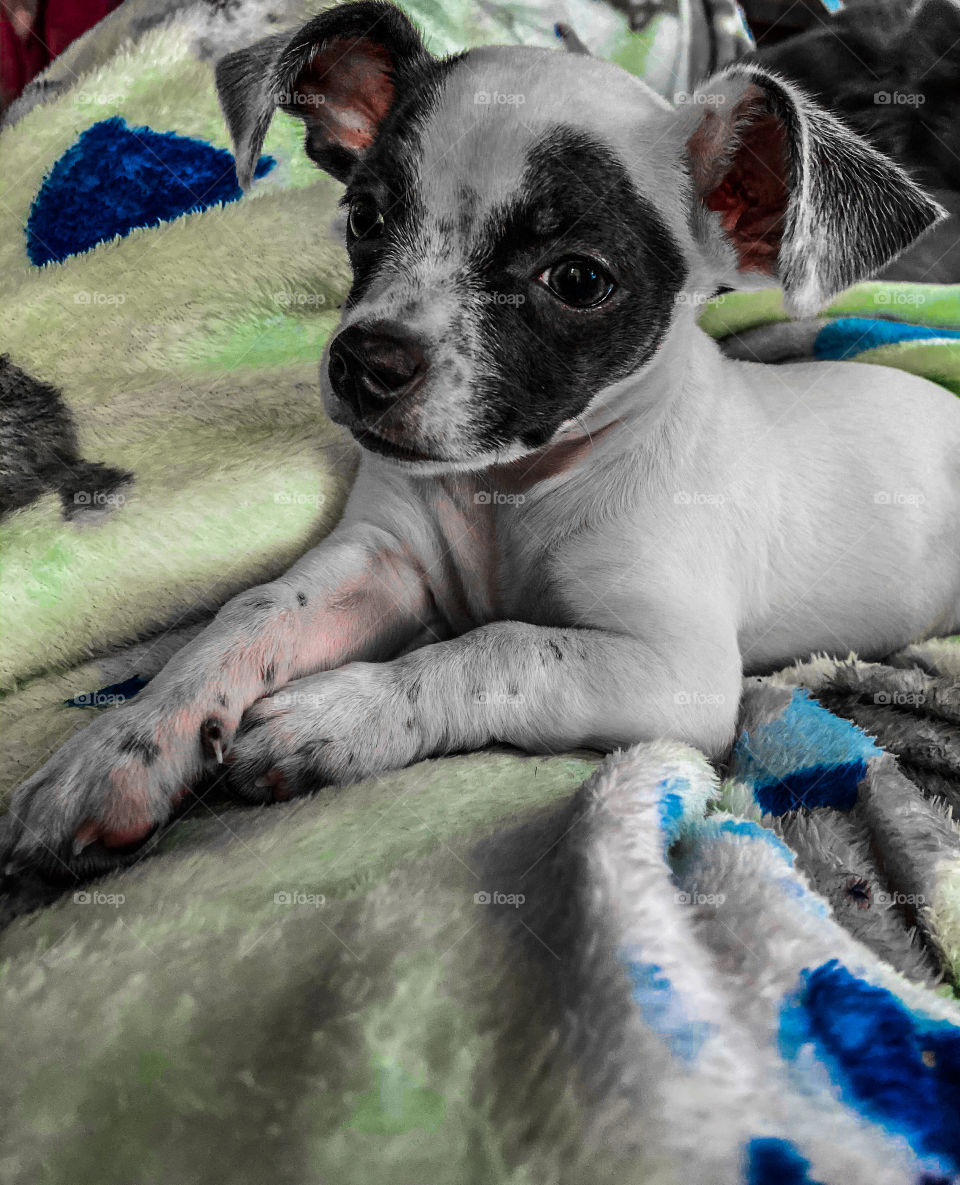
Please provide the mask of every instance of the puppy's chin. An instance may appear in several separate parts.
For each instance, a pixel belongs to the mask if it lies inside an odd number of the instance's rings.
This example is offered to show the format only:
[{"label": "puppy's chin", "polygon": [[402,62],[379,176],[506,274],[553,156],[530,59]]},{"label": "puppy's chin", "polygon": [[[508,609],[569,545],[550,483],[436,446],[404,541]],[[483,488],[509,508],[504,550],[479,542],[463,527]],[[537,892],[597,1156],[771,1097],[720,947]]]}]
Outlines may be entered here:
[{"label": "puppy's chin", "polygon": [[333,394],[323,389],[323,402],[326,413],[333,422],[347,429],[358,444],[366,451],[406,471],[426,476],[462,472],[475,472],[520,458],[532,451],[518,442],[492,448],[479,443],[461,442],[454,448],[444,447],[436,441],[423,440],[418,434],[403,431],[394,426],[374,423],[368,424],[359,419]]},{"label": "puppy's chin", "polygon": [[424,476],[476,472],[523,457],[529,451],[518,445],[505,448],[489,449],[478,449],[474,451],[442,453],[418,440],[390,440],[363,426],[346,423],[348,428],[356,441],[367,451],[404,470]]}]

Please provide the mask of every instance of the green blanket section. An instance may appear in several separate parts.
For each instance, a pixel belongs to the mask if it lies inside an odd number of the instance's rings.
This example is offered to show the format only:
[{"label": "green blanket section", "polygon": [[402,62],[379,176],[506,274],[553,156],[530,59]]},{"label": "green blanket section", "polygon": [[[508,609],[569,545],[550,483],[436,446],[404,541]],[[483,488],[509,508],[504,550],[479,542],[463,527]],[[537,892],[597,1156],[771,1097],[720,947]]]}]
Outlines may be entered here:
[{"label": "green blanket section", "polygon": [[[15,922],[5,933],[0,995],[5,1034],[0,1059],[0,1112],[4,1134],[0,1178],[8,1185],[113,1185],[209,1182],[372,1185],[643,1179],[612,1164],[604,1173],[602,1148],[581,1142],[573,1100],[543,1078],[549,1070],[572,1084],[571,1070],[552,1046],[551,964],[560,958],[498,908],[475,901],[475,894],[500,890],[509,875],[529,900],[550,845],[543,828],[595,763],[586,757],[541,759],[496,753],[422,764],[372,784],[274,809],[216,813],[198,803],[157,853],[130,870],[79,890],[41,914]],[[482,840],[507,819],[526,832],[507,857],[502,841],[485,854]],[[525,1125],[539,1110],[546,1138],[527,1148]]]}]

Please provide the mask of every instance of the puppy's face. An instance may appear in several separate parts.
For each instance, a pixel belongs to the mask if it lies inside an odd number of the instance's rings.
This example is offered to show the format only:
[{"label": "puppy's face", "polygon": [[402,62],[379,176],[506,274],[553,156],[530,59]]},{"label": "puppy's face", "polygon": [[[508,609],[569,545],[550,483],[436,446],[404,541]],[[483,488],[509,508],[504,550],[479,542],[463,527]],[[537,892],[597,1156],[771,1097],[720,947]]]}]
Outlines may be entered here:
[{"label": "puppy's face", "polygon": [[[451,62],[428,62],[421,68],[369,151],[350,173],[343,199],[346,242],[355,276],[340,329],[322,362],[323,390],[328,412],[370,450],[421,468],[473,467],[514,458],[543,445],[584,410],[604,388],[645,366],[666,334],[686,271],[681,245],[646,191],[657,170],[643,176],[644,145],[662,134],[669,111],[625,74],[593,59],[527,49],[477,50]],[[661,206],[672,185],[678,210],[679,171],[675,178],[661,177]],[[603,92],[603,104],[583,98]]]},{"label": "puppy's face", "polygon": [[[648,368],[678,315],[677,293],[782,284],[789,310],[809,316],[847,286],[879,270],[944,213],[904,173],[787,84],[754,66],[733,66],[711,79],[677,111],[617,66],[588,56],[525,48],[487,47],[442,61],[432,56],[403,12],[382,0],[355,0],[323,10],[292,37],[281,35],[223,58],[216,69],[221,101],[234,140],[241,183],[248,186],[276,107],[305,121],[307,155],[347,186],[343,198],[346,241],[355,275],[340,328],[320,367],[326,408],[368,449],[424,471],[479,467],[512,459],[543,446],[624,380]],[[633,383],[616,387],[617,396],[635,392]],[[680,351],[665,358],[682,369]]]}]

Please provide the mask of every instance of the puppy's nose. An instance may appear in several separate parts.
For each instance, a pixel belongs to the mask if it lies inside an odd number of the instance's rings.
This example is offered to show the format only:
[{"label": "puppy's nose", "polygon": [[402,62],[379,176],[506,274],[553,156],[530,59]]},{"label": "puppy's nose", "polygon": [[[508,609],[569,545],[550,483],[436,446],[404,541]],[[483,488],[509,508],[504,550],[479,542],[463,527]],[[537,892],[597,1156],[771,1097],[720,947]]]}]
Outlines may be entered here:
[{"label": "puppy's nose", "polygon": [[425,354],[420,344],[397,327],[384,322],[355,325],[341,332],[331,344],[329,356],[329,374],[334,393],[360,414],[383,410],[390,404],[407,395],[420,383],[427,369]]}]

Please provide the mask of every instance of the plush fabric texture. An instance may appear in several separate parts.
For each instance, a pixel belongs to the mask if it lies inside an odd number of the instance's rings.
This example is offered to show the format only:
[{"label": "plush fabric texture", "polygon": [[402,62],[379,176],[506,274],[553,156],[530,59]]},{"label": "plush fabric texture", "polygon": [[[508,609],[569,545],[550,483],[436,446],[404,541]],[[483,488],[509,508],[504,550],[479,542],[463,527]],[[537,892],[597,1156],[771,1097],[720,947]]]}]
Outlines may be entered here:
[{"label": "plush fabric texture", "polygon": [[[662,741],[602,759],[588,752],[538,758],[501,750],[433,761],[363,784],[266,809],[244,809],[201,787],[181,822],[153,839],[131,868],[64,892],[24,881],[0,898],[2,1180],[13,1185],[263,1185],[395,1185],[399,1182],[583,1185],[926,1185],[960,1178],[955,1126],[960,942],[960,639],[939,639],[873,664],[819,657],[764,680],[746,680],[735,755],[721,772],[688,747]],[[0,554],[0,791],[4,796],[71,733],[140,690],[231,593],[276,574],[334,526],[348,490],[356,455],[319,410],[315,364],[349,280],[344,251],[324,230],[340,191],[302,157],[300,124],[279,115],[263,148],[273,165],[245,197],[154,219],[128,202],[154,136],[231,175],[207,55],[238,32],[189,7],[134,41],[123,39],[122,8],[68,58],[80,74],[2,133],[5,197],[0,207],[0,293],[4,302],[4,382],[38,408],[83,481],[19,451],[0,488],[13,491]],[[49,221],[77,249],[39,267],[28,254],[28,223],[60,161],[104,123],[138,143],[121,235],[114,209],[95,156],[96,217]],[[813,325],[786,322],[775,293],[723,297],[703,312],[716,336],[783,329],[810,354],[822,326],[879,305],[940,330],[960,327],[960,292],[861,285]],[[414,0],[407,6],[438,52],[486,41],[554,42],[555,9],[539,2],[506,6]],[[623,18],[588,0],[572,0],[564,16],[590,46],[640,71],[658,43],[628,36]],[[956,344],[941,337],[882,345],[904,366],[956,383]],[[0,405],[0,438],[21,439]],[[275,29],[243,26],[246,41]]]}]

